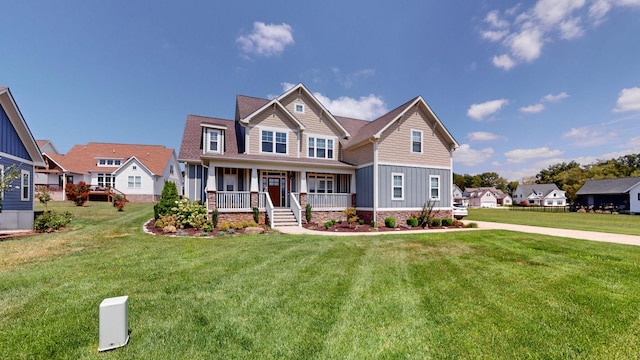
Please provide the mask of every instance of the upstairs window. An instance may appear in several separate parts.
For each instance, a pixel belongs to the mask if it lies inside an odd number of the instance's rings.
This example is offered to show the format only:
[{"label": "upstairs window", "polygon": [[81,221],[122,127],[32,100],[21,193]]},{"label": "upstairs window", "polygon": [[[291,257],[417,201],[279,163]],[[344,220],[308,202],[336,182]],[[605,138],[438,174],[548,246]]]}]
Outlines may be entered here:
[{"label": "upstairs window", "polygon": [[21,173],[21,200],[24,201],[29,201],[30,199],[31,185],[30,177],[30,173],[27,171],[22,170]]},{"label": "upstairs window", "polygon": [[334,140],[332,139],[316,137],[308,137],[308,157],[313,158],[334,159]]},{"label": "upstairs window", "polygon": [[294,106],[296,114],[297,113],[304,113],[304,105],[302,104],[295,104]]},{"label": "upstairs window", "polygon": [[421,130],[412,130],[411,133],[411,152],[420,154],[422,153],[423,133]]},{"label": "upstairs window", "polygon": [[222,130],[212,129],[206,129],[205,144],[206,142],[206,152],[210,152],[219,153],[221,152],[222,134]]},{"label": "upstairs window", "polygon": [[98,166],[120,166],[121,164],[121,160],[119,159],[99,159],[98,162]]},{"label": "upstairs window", "polygon": [[268,153],[287,154],[287,133],[268,130],[262,130],[261,137],[261,152]]}]

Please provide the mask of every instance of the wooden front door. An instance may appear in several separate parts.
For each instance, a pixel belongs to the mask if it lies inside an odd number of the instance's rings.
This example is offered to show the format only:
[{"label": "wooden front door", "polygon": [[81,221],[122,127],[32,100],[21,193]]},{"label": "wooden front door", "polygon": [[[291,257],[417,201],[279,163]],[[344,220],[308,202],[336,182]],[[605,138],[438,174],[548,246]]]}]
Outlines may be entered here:
[{"label": "wooden front door", "polygon": [[280,183],[281,179],[279,178],[268,178],[268,192],[271,199],[274,207],[279,207],[281,206],[280,195]]}]

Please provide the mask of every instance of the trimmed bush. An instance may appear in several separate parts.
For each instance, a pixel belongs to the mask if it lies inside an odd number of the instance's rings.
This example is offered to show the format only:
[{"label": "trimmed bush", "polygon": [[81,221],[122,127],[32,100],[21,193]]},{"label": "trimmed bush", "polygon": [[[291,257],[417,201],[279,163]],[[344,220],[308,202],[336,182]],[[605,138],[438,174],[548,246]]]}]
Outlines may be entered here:
[{"label": "trimmed bush", "polygon": [[68,211],[61,213],[51,210],[53,211],[46,211],[41,215],[37,217],[34,223],[34,230],[41,232],[48,231],[57,230],[69,224],[72,218],[72,214]]},{"label": "trimmed bush", "polygon": [[164,215],[172,214],[172,210],[180,199],[177,190],[176,184],[170,181],[166,181],[164,185],[162,192],[160,201],[154,205],[154,218],[157,219]]},{"label": "trimmed bush", "polygon": [[432,220],[431,218],[430,226],[434,227],[438,227],[441,226],[441,219],[437,218],[433,218]]},{"label": "trimmed bush", "polygon": [[305,218],[307,223],[310,223],[312,219],[312,208],[310,204],[307,204],[305,207]]},{"label": "trimmed bush", "polygon": [[65,189],[66,195],[68,200],[72,201],[78,206],[82,206],[87,200],[88,202],[89,193],[91,186],[82,181],[77,184],[73,184],[71,183],[67,184]]},{"label": "trimmed bush", "polygon": [[396,219],[392,217],[388,217],[384,219],[385,225],[386,227],[391,228],[395,228],[396,226]]},{"label": "trimmed bush", "polygon": [[259,209],[257,207],[253,207],[252,209],[253,213],[253,220],[255,223],[259,223]]},{"label": "trimmed bush", "polygon": [[418,219],[414,217],[411,217],[406,220],[408,225],[412,227],[417,227],[418,225]]},{"label": "trimmed bush", "polygon": [[452,226],[453,224],[453,219],[451,218],[443,218],[442,221],[442,226]]}]

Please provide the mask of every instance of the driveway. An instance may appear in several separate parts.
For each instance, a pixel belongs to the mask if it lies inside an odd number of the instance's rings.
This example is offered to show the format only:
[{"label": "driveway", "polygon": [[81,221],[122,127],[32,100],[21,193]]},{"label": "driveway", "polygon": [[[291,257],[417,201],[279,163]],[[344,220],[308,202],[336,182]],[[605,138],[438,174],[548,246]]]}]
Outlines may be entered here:
[{"label": "driveway", "polygon": [[478,228],[448,229],[391,231],[377,232],[334,233],[321,231],[315,231],[300,227],[294,226],[276,228],[280,232],[286,234],[322,235],[329,236],[351,236],[374,235],[406,234],[427,233],[444,232],[467,231],[498,230],[504,230],[546,235],[584,240],[605,242],[630,245],[640,246],[640,236],[607,233],[565,229],[551,228],[532,226],[507,224],[481,221],[472,221],[478,224]]}]

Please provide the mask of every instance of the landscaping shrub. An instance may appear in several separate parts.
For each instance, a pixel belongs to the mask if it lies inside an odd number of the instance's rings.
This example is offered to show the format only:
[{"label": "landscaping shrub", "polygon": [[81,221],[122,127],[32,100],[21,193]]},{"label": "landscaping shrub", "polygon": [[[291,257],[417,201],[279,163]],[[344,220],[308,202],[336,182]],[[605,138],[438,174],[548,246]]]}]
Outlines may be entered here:
[{"label": "landscaping shrub", "polygon": [[335,225],[336,221],[337,220],[331,219],[333,220],[330,220],[324,223],[324,228],[328,230],[330,228],[334,225]]},{"label": "landscaping shrub", "polygon": [[72,214],[68,211],[61,213],[51,210],[53,211],[46,211],[35,219],[34,226],[34,230],[41,232],[55,230],[57,230],[69,224],[72,219]]},{"label": "landscaping shrub", "polygon": [[359,219],[358,221],[359,225],[364,225],[364,220],[363,219]]},{"label": "landscaping shrub", "polygon": [[433,209],[435,205],[435,202],[431,200],[427,201],[429,202],[423,204],[423,207],[420,213],[417,218],[418,222],[418,225],[423,228],[430,224],[431,220],[433,217]]},{"label": "landscaping shrub", "polygon": [[78,184],[74,184],[70,183],[66,185],[65,191],[68,200],[73,201],[77,206],[81,206],[87,201],[89,196],[90,186],[84,182],[79,182]]},{"label": "landscaping shrub", "polygon": [[214,228],[217,227],[218,223],[218,219],[219,213],[217,209],[214,209],[212,212],[211,217],[211,221],[212,225]]},{"label": "landscaping shrub", "polygon": [[253,220],[255,223],[259,223],[259,209],[257,207],[253,207],[252,209],[253,213]]},{"label": "landscaping shrub", "polygon": [[431,218],[430,226],[434,227],[438,227],[441,226],[441,219],[437,218],[433,218],[432,220]]},{"label": "landscaping shrub", "polygon": [[418,226],[418,222],[417,218],[413,217],[411,217],[407,219],[407,225],[411,226],[412,227],[416,227]]},{"label": "landscaping shrub", "polygon": [[477,228],[478,226],[478,224],[474,222],[472,222],[467,225],[466,226],[466,227],[471,228]]},{"label": "landscaping shrub", "polygon": [[453,219],[451,218],[443,218],[441,222],[442,224],[442,226],[452,226],[453,224]]},{"label": "landscaping shrub", "polygon": [[179,228],[189,228],[202,229],[208,221],[207,212],[204,206],[196,202],[192,202],[186,198],[178,202],[170,211],[176,215],[176,221]]},{"label": "landscaping shrub", "polygon": [[385,225],[386,227],[391,228],[395,228],[396,226],[396,219],[392,217],[388,217],[384,219]]},{"label": "landscaping shrub", "polygon": [[37,185],[35,194],[40,203],[42,203],[45,207],[46,210],[48,207],[48,202],[52,200],[51,194],[49,188],[46,186],[38,186]]},{"label": "landscaping shrub", "polygon": [[231,223],[227,221],[223,221],[219,226],[219,231],[227,232],[227,231],[231,229]]},{"label": "landscaping shrub", "polygon": [[164,185],[162,192],[160,201],[154,205],[154,218],[157,219],[161,216],[166,215],[172,213],[172,209],[180,199],[177,190],[176,184],[170,181],[166,181]]},{"label": "landscaping shrub", "polygon": [[373,220],[371,220],[370,225],[371,227],[375,227],[376,226],[376,222]]},{"label": "landscaping shrub", "polygon": [[177,228],[177,217],[174,213],[169,215],[164,215],[155,221],[155,227],[162,228],[164,228],[168,226],[173,226]]},{"label": "landscaping shrub", "polygon": [[307,223],[311,223],[310,222],[312,219],[312,208],[310,204],[307,204],[305,207],[305,218]]},{"label": "landscaping shrub", "polygon": [[343,212],[346,216],[348,224],[350,225],[353,223],[357,222],[359,220],[359,216],[358,218],[355,207],[349,207],[344,210],[343,211]]}]

